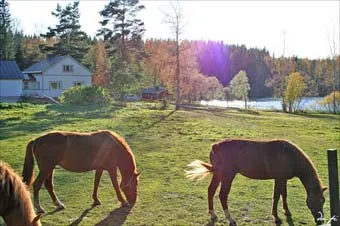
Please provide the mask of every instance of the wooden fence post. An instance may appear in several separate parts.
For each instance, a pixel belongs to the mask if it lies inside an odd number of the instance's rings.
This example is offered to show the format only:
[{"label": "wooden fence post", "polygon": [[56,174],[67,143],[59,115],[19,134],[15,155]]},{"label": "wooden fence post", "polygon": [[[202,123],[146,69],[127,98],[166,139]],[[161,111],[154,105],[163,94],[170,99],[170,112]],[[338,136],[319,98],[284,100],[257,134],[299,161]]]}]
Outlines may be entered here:
[{"label": "wooden fence post", "polygon": [[328,171],[329,183],[330,203],[330,207],[331,217],[336,216],[337,216],[337,221],[333,221],[330,226],[338,226],[340,221],[340,211],[339,190],[339,186],[338,169],[337,150],[333,149],[329,149],[327,150],[328,162]]}]

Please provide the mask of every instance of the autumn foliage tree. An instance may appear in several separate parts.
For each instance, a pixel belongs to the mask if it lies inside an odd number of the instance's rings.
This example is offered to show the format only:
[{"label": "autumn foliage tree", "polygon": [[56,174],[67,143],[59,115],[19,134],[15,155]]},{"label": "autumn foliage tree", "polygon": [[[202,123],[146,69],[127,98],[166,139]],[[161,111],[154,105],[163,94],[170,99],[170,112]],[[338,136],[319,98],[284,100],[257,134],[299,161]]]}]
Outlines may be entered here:
[{"label": "autumn foliage tree", "polygon": [[244,100],[245,106],[245,110],[247,107],[248,93],[250,89],[249,81],[247,75],[247,74],[245,71],[241,70],[240,72],[235,75],[235,76],[231,81],[229,85],[231,93],[238,98],[240,98]]},{"label": "autumn foliage tree", "polygon": [[291,113],[297,110],[299,104],[301,99],[302,98],[306,88],[306,85],[303,76],[298,72],[292,72],[286,79],[285,83],[284,98],[286,105],[288,108],[288,112]]}]

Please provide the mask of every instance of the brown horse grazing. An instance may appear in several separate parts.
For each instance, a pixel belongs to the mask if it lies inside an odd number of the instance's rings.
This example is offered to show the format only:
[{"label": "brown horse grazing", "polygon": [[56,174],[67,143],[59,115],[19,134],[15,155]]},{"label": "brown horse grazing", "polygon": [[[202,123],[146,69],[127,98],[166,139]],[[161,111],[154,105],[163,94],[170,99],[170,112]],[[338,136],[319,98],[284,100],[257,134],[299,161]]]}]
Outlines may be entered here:
[{"label": "brown horse grazing", "polygon": [[8,226],[40,226],[40,215],[36,216],[30,197],[30,193],[27,191],[26,186],[21,180],[21,179],[7,163],[0,161],[0,215]]},{"label": "brown horse grazing", "polygon": [[211,182],[208,188],[208,201],[209,211],[212,220],[216,220],[217,218],[214,212],[213,205],[213,198],[216,190],[221,182],[221,187],[219,197],[226,216],[232,226],[237,224],[229,214],[227,201],[232,182],[236,174],[238,173],[249,178],[262,180],[265,179],[274,179],[275,181],[273,196],[272,215],[277,223],[281,222],[278,216],[277,210],[277,206],[280,196],[282,197],[284,213],[289,216],[290,214],[287,203],[287,180],[296,176],[300,179],[306,190],[307,194],[307,205],[311,212],[316,223],[322,223],[323,219],[323,205],[325,201],[323,192],[326,188],[322,186],[316,170],[312,162],[304,152],[291,142],[283,140],[259,141],[236,139],[228,139],[212,145],[212,149],[210,153],[210,164],[197,160],[188,165],[194,169],[187,171],[187,177],[193,179],[202,179],[207,175],[211,173],[213,174]]},{"label": "brown horse grazing", "polygon": [[[57,209],[63,209],[64,205],[60,202],[55,193],[53,186],[53,176],[54,168],[58,165],[66,170],[74,172],[83,172],[96,170],[92,197],[94,201],[93,205],[97,205],[101,204],[97,195],[100,180],[103,170],[108,171],[118,199],[122,204],[122,206],[126,206],[130,203],[135,203],[137,197],[138,173],[136,169],[136,165],[134,156],[129,146],[123,138],[117,134],[111,131],[101,131],[90,133],[78,133],[74,132],[54,131],[41,136],[29,142],[26,149],[26,153],[23,171],[23,180],[27,185],[31,185],[33,181],[34,154],[39,167],[39,173],[33,184],[34,196],[34,205],[39,213],[45,213],[44,209],[40,206],[39,197],[39,191],[43,183],[48,191]],[[117,168],[119,169],[122,179],[120,186],[117,179]],[[121,194],[120,187],[125,195],[126,199]]]}]

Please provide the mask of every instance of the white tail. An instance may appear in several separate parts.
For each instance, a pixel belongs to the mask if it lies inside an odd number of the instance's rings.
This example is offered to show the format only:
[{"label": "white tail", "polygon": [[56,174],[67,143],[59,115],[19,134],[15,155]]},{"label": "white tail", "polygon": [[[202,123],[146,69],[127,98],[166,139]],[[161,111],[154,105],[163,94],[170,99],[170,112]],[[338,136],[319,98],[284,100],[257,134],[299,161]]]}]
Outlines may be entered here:
[{"label": "white tail", "polygon": [[185,171],[186,177],[190,179],[191,180],[195,180],[199,181],[202,180],[211,173],[211,165],[199,160],[196,160],[187,165],[187,166],[192,168],[191,170],[187,171]]}]

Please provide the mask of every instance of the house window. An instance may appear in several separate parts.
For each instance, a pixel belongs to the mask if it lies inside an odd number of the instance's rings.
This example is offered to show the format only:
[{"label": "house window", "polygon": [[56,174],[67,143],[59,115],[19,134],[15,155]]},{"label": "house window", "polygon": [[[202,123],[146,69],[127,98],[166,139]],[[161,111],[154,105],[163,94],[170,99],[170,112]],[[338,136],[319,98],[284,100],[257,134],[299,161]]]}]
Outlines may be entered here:
[{"label": "house window", "polygon": [[74,86],[80,86],[84,85],[84,82],[82,81],[76,81],[75,83],[74,81]]},{"label": "house window", "polygon": [[61,89],[61,81],[53,81],[51,82],[50,83],[50,89],[54,90],[59,89]]},{"label": "house window", "polygon": [[24,90],[28,90],[29,86],[29,82],[28,81],[24,81],[23,84],[23,88]]},{"label": "house window", "polygon": [[26,90],[38,90],[39,88],[39,82],[37,81],[29,81],[25,80],[27,81],[23,81],[23,89]]},{"label": "house window", "polygon": [[73,65],[63,65],[63,72],[73,72]]}]

